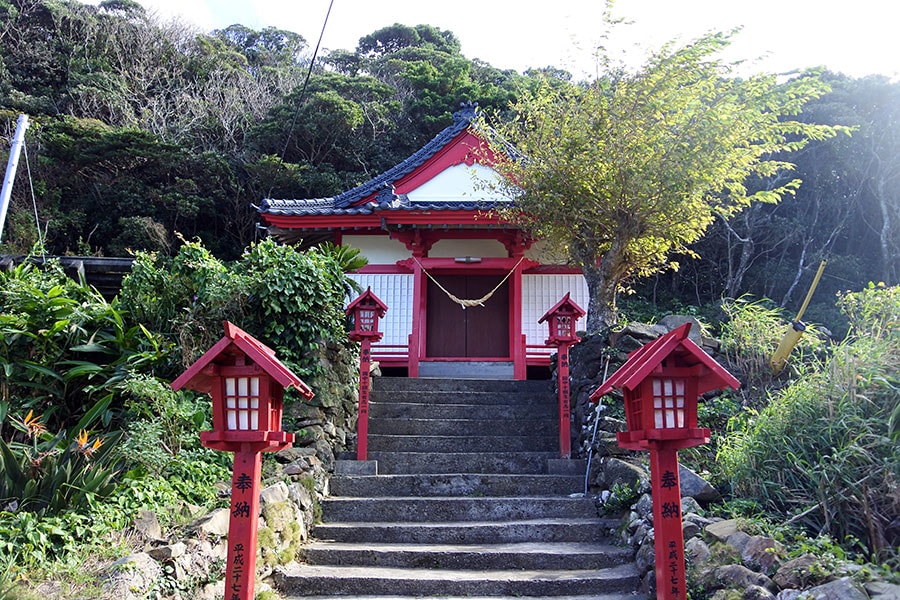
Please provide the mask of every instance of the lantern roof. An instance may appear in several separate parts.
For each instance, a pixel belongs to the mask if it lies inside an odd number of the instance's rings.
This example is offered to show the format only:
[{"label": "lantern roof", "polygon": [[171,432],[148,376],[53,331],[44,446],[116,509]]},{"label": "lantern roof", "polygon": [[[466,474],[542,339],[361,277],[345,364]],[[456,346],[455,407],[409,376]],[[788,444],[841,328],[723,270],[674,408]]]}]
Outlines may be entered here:
[{"label": "lantern roof", "polygon": [[347,305],[345,313],[349,314],[354,310],[356,306],[368,300],[375,303],[379,318],[384,316],[389,307],[371,291],[371,287],[369,286],[366,291],[361,294]]},{"label": "lantern roof", "polygon": [[296,389],[307,399],[313,398],[313,393],[309,387],[285,365],[275,357],[274,351],[230,322],[223,322],[225,335],[181,375],[172,382],[171,386],[175,391],[185,388],[204,393],[211,393],[214,375],[207,368],[214,364],[230,366],[234,364],[234,358],[240,352],[286,389],[292,387]]},{"label": "lantern roof", "polygon": [[644,380],[663,366],[664,361],[671,358],[680,367],[696,367],[698,374],[697,395],[716,389],[728,388],[737,389],[741,383],[687,336],[692,323],[688,322],[683,325],[631,352],[627,361],[589,397],[594,403],[614,388],[624,388],[631,391],[639,387]]},{"label": "lantern roof", "polygon": [[576,303],[570,298],[570,294],[568,291],[563,298],[552,307],[539,319],[538,323],[542,323],[550,319],[552,315],[565,309],[575,314],[577,319],[585,315],[585,311]]}]

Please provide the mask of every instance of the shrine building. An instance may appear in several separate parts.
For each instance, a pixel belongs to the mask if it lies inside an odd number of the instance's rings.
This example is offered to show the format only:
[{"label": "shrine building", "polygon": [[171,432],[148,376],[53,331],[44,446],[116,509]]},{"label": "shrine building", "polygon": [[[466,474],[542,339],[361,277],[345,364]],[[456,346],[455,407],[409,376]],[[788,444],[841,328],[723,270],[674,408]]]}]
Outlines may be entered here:
[{"label": "shrine building", "polygon": [[384,337],[372,346],[372,356],[386,374],[404,374],[410,377],[440,377],[525,379],[545,373],[554,349],[545,345],[546,326],[538,320],[568,292],[576,304],[588,305],[587,288],[580,270],[550,260],[539,242],[511,223],[503,221],[493,209],[509,205],[509,198],[491,195],[486,185],[500,177],[491,167],[491,151],[471,128],[476,108],[470,104],[453,115],[453,123],[406,160],[361,185],[332,197],[312,199],[263,199],[258,208],[262,220],[272,234],[310,242],[327,240],[361,249],[369,264],[350,276],[364,289],[370,288],[389,307],[380,325]]}]

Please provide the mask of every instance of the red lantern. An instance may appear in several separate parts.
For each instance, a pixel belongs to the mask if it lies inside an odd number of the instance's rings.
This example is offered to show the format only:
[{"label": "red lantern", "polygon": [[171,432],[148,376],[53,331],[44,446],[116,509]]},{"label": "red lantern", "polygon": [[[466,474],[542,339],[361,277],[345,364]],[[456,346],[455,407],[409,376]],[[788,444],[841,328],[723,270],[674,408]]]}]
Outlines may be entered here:
[{"label": "red lantern", "polygon": [[569,458],[571,454],[571,426],[569,362],[569,347],[580,340],[576,334],[576,321],[586,313],[570,298],[568,292],[559,302],[546,312],[538,323],[547,322],[549,327],[549,336],[544,344],[558,346],[557,358],[557,378],[559,417],[559,432],[560,454],[561,458]]},{"label": "red lantern", "polygon": [[286,387],[295,387],[306,400],[313,396],[312,390],[275,357],[274,351],[231,323],[224,322],[225,336],[171,384],[174,390],[185,388],[209,394],[213,403],[213,430],[200,433],[201,443],[206,447],[235,453],[234,460],[228,543],[227,580],[231,594],[227,597],[239,600],[251,600],[254,596],[262,452],[279,450],[291,446],[295,434],[282,431],[283,394]]},{"label": "red lantern", "polygon": [[379,330],[379,319],[383,317],[387,310],[387,306],[373,293],[370,286],[366,291],[350,303],[345,312],[351,319],[353,323],[353,329],[349,333],[350,339],[354,341],[368,340],[373,341],[379,341],[383,335]]},{"label": "red lantern", "polygon": [[618,444],[624,448],[650,451],[655,539],[657,598],[668,600],[685,600],[686,592],[680,486],[677,450],[709,442],[710,429],[698,427],[698,397],[705,392],[726,387],[737,389],[739,382],[689,338],[690,322],[682,326],[632,352],[626,362],[589,397],[595,402],[614,388],[621,388],[625,399],[627,432],[617,433]]},{"label": "red lantern", "polygon": [[351,340],[360,342],[359,403],[357,426],[357,460],[362,461],[367,460],[368,417],[369,405],[371,358],[371,343],[379,341],[382,337],[382,333],[378,329],[378,321],[387,312],[387,307],[369,288],[349,304],[345,312],[352,320],[354,327],[348,336]]},{"label": "red lantern", "polygon": [[578,319],[585,315],[585,311],[572,301],[568,292],[564,297],[541,317],[539,323],[547,322],[549,327],[549,336],[544,344],[558,346],[566,343],[570,344],[577,343],[579,339],[576,334],[576,323]]}]

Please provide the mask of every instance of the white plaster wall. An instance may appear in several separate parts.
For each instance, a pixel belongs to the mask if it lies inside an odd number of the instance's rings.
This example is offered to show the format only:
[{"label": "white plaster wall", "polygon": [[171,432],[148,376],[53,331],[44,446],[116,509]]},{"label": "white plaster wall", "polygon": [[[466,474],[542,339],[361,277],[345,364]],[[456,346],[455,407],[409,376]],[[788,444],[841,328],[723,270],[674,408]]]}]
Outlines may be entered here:
[{"label": "white plaster wall", "polygon": [[479,258],[506,258],[508,253],[504,245],[496,240],[479,240],[440,240],[433,245],[428,254],[429,258],[481,257]]},{"label": "white plaster wall", "polygon": [[408,345],[408,337],[412,329],[413,274],[350,274],[349,277],[357,282],[363,290],[370,287],[377,297],[387,305],[388,309],[379,324],[379,328],[384,334],[383,339],[376,345]]},{"label": "white plaster wall", "polygon": [[343,235],[342,240],[343,244],[359,248],[371,265],[393,265],[398,261],[407,259],[412,255],[402,242],[390,239],[385,235]]},{"label": "white plaster wall", "polygon": [[477,163],[471,166],[462,164],[449,167],[417,188],[408,192],[407,196],[411,202],[457,201],[462,202],[469,202],[493,199],[503,201],[490,191],[490,186],[499,182],[499,176],[493,169]]},{"label": "white plaster wall", "polygon": [[[547,339],[549,331],[546,322],[538,325],[538,320],[563,297],[566,293],[570,293],[571,299],[583,309],[587,311],[588,297],[587,286],[583,276],[579,274],[526,275],[522,279],[523,294],[522,305],[522,326],[523,332],[526,336],[526,344],[542,344]],[[585,326],[584,317],[578,321],[576,328],[580,330]],[[554,351],[548,348],[545,353],[550,354]]]}]

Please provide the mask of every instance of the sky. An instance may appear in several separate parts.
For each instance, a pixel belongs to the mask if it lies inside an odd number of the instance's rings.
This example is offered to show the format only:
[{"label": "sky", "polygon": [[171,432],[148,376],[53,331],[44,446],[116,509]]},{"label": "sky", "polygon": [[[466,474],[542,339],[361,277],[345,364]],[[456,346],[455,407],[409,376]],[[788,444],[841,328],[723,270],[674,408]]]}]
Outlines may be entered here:
[{"label": "sky", "polygon": [[[412,0],[138,0],[143,6],[163,19],[178,17],[207,31],[237,23],[259,30],[269,25],[302,34],[314,48],[332,1],[321,48],[354,50],[359,38],[394,23],[409,25],[428,24],[454,33],[461,42],[463,55],[470,59],[480,59],[498,68],[522,71],[530,67],[563,67],[579,77],[596,74],[592,52],[599,42],[605,3],[601,0],[565,0],[530,2],[519,0],[453,0],[449,2]],[[747,71],[779,73],[820,65],[856,77],[879,73],[900,81],[900,5],[889,0],[617,0],[612,13],[633,23],[611,42],[614,49],[626,52],[627,60],[638,65],[647,53],[674,39],[685,43],[711,30],[723,31],[742,26],[724,59],[747,61]]]}]

